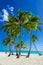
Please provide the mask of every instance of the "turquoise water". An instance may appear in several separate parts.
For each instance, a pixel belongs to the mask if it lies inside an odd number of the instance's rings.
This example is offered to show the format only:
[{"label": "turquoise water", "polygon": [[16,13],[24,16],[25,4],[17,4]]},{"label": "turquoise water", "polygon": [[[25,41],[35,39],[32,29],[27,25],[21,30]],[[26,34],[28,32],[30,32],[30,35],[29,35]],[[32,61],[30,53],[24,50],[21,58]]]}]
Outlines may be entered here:
[{"label": "turquoise water", "polygon": [[[38,54],[38,52],[36,51],[32,51],[29,53],[34,54]],[[28,54],[28,51],[21,51],[21,53],[26,54]],[[3,50],[1,51],[0,52],[10,52],[8,51]],[[43,54],[43,51],[39,51],[39,53]],[[12,51],[15,53],[16,53],[16,51]]]}]

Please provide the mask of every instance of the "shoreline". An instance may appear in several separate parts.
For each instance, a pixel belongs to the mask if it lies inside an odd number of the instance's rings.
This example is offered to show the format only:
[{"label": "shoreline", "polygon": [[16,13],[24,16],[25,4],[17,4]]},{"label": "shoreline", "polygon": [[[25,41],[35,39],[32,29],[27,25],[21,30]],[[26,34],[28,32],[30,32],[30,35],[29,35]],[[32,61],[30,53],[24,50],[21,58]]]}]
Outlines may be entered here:
[{"label": "shoreline", "polygon": [[20,58],[16,58],[16,56],[14,55],[10,55],[12,56],[8,57],[8,53],[6,54],[3,52],[1,52],[0,55],[0,65],[24,65],[22,64],[27,65],[43,65],[43,55],[41,56],[40,56],[37,54],[30,54],[30,57],[28,58],[27,59],[25,54],[25,56],[20,56]]},{"label": "shoreline", "polygon": [[[21,55],[27,55],[28,53],[22,53],[21,51]],[[32,55],[38,55],[38,53],[30,53]],[[7,52],[0,52],[1,53],[9,54],[8,53],[10,52],[5,53]],[[15,56],[16,53],[17,52],[13,52]],[[43,51],[41,54],[43,55]]]}]

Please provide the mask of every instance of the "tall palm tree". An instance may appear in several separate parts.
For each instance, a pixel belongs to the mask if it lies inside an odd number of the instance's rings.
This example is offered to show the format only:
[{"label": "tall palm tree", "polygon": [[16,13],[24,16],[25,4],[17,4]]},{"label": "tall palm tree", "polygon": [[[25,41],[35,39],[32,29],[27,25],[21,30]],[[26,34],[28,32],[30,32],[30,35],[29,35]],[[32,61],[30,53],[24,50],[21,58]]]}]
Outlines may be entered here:
[{"label": "tall palm tree", "polygon": [[31,45],[32,42],[31,41],[32,31],[35,30],[40,30],[41,32],[41,29],[39,25],[40,24],[42,24],[42,22],[41,22],[39,17],[35,16],[32,15],[32,16],[29,23],[26,24],[28,25],[24,25],[28,28],[25,28],[29,31],[30,35],[30,47],[27,57],[29,57],[30,53],[31,47],[32,43]]},{"label": "tall palm tree", "polygon": [[[16,18],[12,16],[9,16],[9,18],[8,22],[5,23],[2,27],[3,30],[4,28],[4,33],[5,31],[10,38],[10,44],[9,42],[10,47],[10,51],[13,51],[11,50],[12,48],[12,41],[14,38],[15,36],[16,38],[19,33],[19,27],[13,22],[16,21]],[[10,52],[9,57],[11,53],[12,52]]]},{"label": "tall palm tree", "polygon": [[18,15],[16,19],[17,20],[13,22],[16,23],[17,26],[19,26],[20,32],[19,37],[20,35],[20,43],[22,39],[21,40],[22,34],[21,35],[22,29],[27,22],[30,22],[28,20],[30,19],[31,15],[31,13],[29,12],[23,12],[22,10],[18,10]]}]

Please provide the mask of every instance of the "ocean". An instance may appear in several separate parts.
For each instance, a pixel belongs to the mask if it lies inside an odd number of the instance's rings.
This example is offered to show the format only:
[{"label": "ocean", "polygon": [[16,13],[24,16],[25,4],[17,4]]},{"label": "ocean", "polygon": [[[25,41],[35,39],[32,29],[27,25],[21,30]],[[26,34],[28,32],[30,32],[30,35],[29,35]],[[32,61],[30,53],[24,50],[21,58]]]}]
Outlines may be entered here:
[{"label": "ocean", "polygon": [[[36,51],[31,51],[30,54],[38,54],[38,52]],[[21,54],[28,54],[28,51],[21,51]],[[11,52],[9,50],[5,51],[7,50],[0,50],[0,52]],[[43,51],[39,51],[40,54],[43,54]],[[16,53],[16,51],[12,51],[15,53]]]}]

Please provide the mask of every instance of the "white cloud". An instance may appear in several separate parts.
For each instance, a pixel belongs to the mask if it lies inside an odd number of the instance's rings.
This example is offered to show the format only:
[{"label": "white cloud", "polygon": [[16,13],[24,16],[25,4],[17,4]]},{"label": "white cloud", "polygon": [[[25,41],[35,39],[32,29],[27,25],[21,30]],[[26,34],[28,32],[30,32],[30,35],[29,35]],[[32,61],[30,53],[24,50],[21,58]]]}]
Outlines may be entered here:
[{"label": "white cloud", "polygon": [[12,7],[10,7],[10,10],[13,11],[15,9]]},{"label": "white cloud", "polygon": [[1,10],[3,11],[3,21],[8,21],[8,18],[9,14],[7,10],[5,9]]},{"label": "white cloud", "polygon": [[12,6],[8,6],[10,5],[7,6],[10,11],[13,12],[14,11],[14,7]]},{"label": "white cloud", "polygon": [[2,12],[4,13],[0,13],[0,17],[3,17],[1,18],[3,19],[0,18],[0,20],[1,22],[8,21],[8,17],[9,15],[8,11],[10,11],[10,13],[14,15],[13,10],[14,12],[14,7],[12,6],[7,5],[7,6],[9,10],[7,11],[6,9],[2,9]]}]

